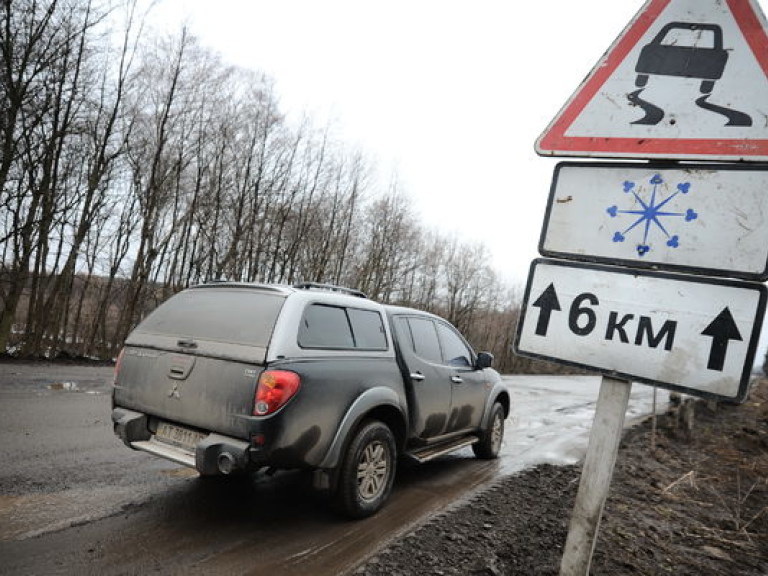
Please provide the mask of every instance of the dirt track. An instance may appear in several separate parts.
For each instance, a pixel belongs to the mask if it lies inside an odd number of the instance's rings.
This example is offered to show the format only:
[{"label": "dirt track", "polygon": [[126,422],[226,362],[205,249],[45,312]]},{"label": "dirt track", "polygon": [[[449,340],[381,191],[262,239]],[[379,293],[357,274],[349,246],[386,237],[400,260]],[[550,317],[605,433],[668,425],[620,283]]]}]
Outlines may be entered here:
[{"label": "dirt track", "polygon": [[[460,456],[401,471],[400,489],[384,512],[361,523],[342,522],[328,514],[292,481],[258,484],[209,484],[179,473],[179,467],[119,448],[108,424],[108,397],[103,394],[112,369],[86,370],[56,367],[59,380],[53,381],[45,370],[25,371],[25,378],[12,374],[2,399],[5,466],[0,485],[6,504],[26,502],[48,525],[61,511],[69,529],[50,525],[41,536],[0,543],[0,573],[181,573],[285,574],[290,573],[446,575],[556,574],[579,476],[579,468],[545,466],[497,481],[493,487],[443,509],[452,499],[450,481],[454,469],[474,470],[469,488],[486,485],[484,463]],[[656,452],[650,453],[650,424],[626,433],[593,564],[593,574],[768,575],[768,381],[747,402],[741,407],[719,406],[715,412],[700,403],[691,438],[672,418],[660,421]],[[384,515],[429,505],[429,499],[440,500],[431,510],[445,509],[368,560],[361,568],[358,564],[386,538]],[[532,446],[515,444],[521,440],[511,426],[506,441],[523,457]],[[557,412],[581,409],[581,399],[558,408],[547,395],[549,406]],[[6,532],[25,519],[13,513],[0,523]],[[31,426],[35,413],[49,425],[43,428]],[[108,502],[117,512],[99,510],[99,502]],[[274,541],[285,543],[294,551],[287,555]],[[35,455],[20,459],[14,448]],[[523,402],[522,413],[534,410]],[[532,443],[546,443],[547,434]]]},{"label": "dirt track", "polygon": [[[682,423],[684,411],[659,418],[655,450],[651,449],[652,421],[628,431],[623,440],[592,564],[592,575],[679,575],[765,576],[768,572],[768,381],[763,380],[744,406],[696,404],[693,429],[689,432]],[[465,503],[437,516],[385,549],[353,573],[367,576],[426,575],[557,575],[571,510],[580,475],[579,467],[542,467],[505,479]]]}]

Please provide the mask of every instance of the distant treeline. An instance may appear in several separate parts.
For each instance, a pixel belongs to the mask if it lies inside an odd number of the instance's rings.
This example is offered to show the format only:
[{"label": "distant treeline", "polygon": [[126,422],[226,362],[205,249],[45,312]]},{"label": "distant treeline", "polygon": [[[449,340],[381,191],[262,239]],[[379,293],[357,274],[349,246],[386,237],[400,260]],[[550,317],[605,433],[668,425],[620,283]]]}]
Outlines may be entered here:
[{"label": "distant treeline", "polygon": [[0,351],[32,356],[60,353],[113,358],[130,329],[161,301],[185,287],[213,279],[286,283],[312,281],[354,286],[374,299],[427,309],[447,318],[466,334],[476,348],[494,351],[502,371],[536,370],[509,351],[520,302],[515,293],[495,276],[483,245],[471,245],[424,228],[395,180],[382,191],[365,156],[336,142],[329,128],[317,129],[310,120],[289,123],[281,111],[269,77],[226,65],[183,29],[170,38],[142,33],[143,18],[132,1],[114,5],[88,0],[8,0],[0,9]]}]

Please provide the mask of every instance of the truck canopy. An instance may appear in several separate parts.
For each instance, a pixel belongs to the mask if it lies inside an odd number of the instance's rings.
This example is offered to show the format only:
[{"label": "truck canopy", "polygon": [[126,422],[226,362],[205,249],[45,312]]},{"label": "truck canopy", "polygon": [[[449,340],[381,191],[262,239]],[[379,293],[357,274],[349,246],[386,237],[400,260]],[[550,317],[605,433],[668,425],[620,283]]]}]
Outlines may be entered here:
[{"label": "truck canopy", "polygon": [[279,314],[285,300],[285,294],[277,291],[248,287],[211,285],[187,290],[171,298],[149,315],[130,335],[126,341],[127,346],[142,346],[170,350],[184,350],[201,355],[221,356],[248,362],[263,363],[268,345]]},{"label": "truck canopy", "polygon": [[257,378],[265,359],[270,338],[286,297],[284,292],[256,287],[211,285],[187,290],[171,298],[152,313],[134,330],[128,338],[115,384],[114,397],[116,405],[140,412],[159,419],[226,434],[243,440],[248,434],[248,417],[252,412]]}]

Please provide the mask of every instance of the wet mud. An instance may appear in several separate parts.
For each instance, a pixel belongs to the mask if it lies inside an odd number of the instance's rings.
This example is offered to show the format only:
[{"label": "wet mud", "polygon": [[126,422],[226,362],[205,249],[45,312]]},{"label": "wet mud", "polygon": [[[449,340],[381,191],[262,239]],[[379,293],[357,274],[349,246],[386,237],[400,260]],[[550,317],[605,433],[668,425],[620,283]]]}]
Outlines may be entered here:
[{"label": "wet mud", "polygon": [[[655,433],[651,419],[625,433],[605,510],[591,568],[592,575],[763,576],[768,573],[768,381],[763,380],[744,405],[713,405],[702,401],[680,405],[658,419]],[[352,572],[357,576],[440,575],[446,576],[557,575],[580,474],[579,466],[557,467],[546,465],[503,479],[463,503],[432,517],[428,522],[411,531]]]}]

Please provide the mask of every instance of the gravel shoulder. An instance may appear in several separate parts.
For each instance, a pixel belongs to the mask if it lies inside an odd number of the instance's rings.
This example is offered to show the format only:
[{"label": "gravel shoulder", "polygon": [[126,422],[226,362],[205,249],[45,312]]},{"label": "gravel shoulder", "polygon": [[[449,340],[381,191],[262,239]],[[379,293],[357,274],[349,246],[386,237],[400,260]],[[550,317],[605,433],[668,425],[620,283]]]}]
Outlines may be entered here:
[{"label": "gravel shoulder", "polygon": [[[737,406],[688,400],[657,419],[655,429],[651,419],[624,433],[591,567],[591,575],[621,575],[762,576],[768,573],[768,380],[758,381],[746,403]],[[365,576],[428,575],[557,575],[581,471],[579,466],[567,467],[543,466],[506,478],[438,515],[391,544],[352,573]]]}]

